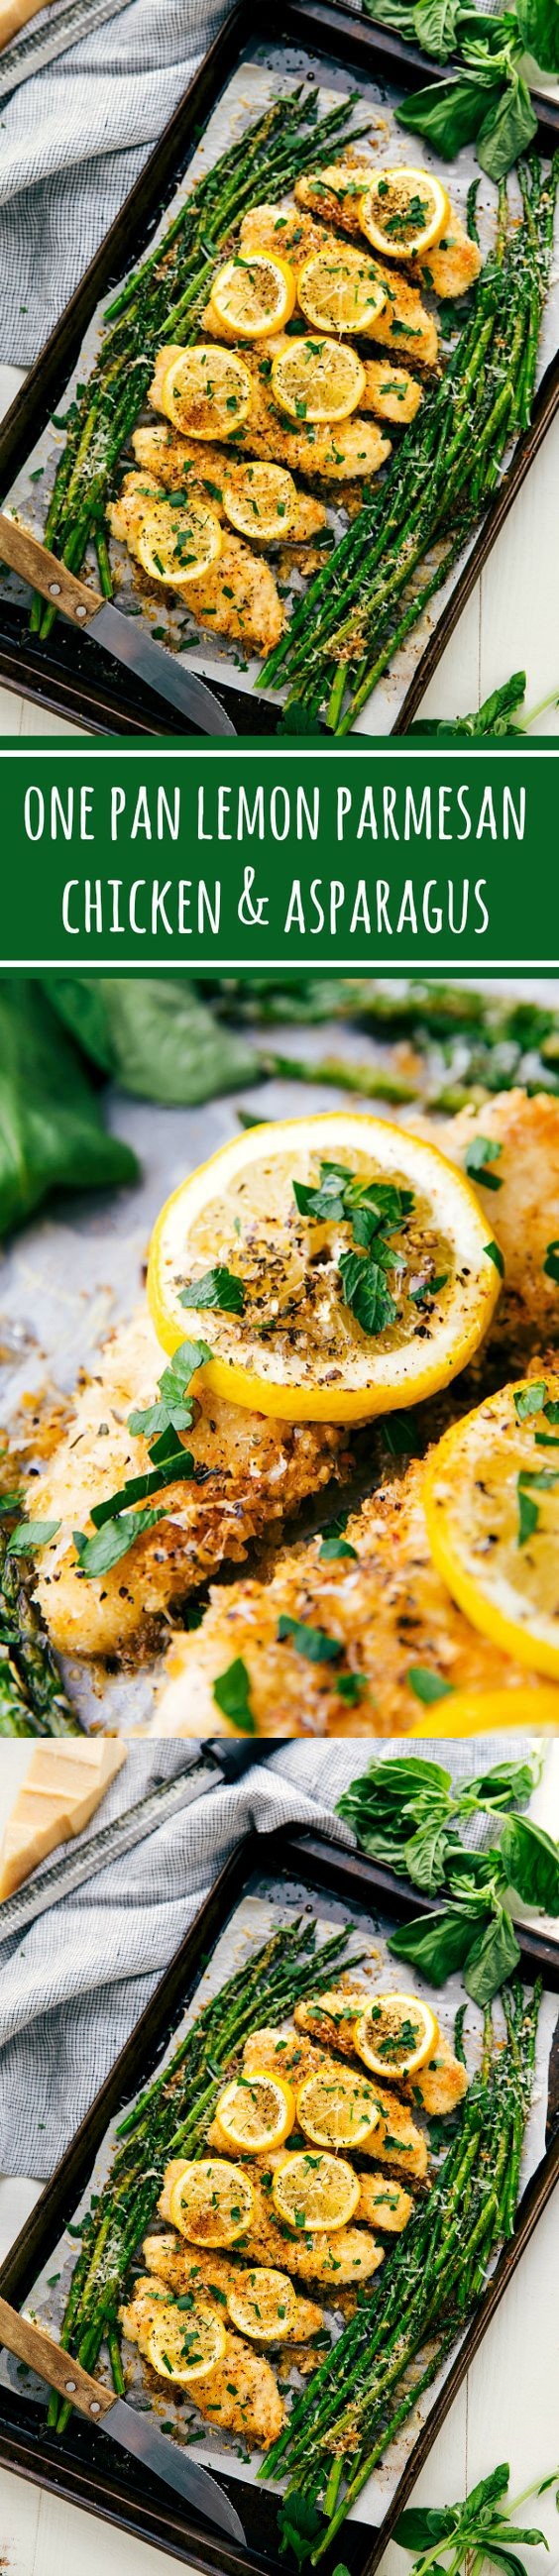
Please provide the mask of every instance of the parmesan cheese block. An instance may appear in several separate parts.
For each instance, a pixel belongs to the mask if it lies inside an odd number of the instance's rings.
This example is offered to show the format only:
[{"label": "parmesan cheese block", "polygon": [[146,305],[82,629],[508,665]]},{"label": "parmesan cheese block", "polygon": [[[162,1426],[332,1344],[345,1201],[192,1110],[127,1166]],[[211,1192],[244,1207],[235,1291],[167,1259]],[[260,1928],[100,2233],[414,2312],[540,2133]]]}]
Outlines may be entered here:
[{"label": "parmesan cheese block", "polygon": [[43,1742],[32,1754],[29,1766],[7,1824],[0,1853],[0,1902],[10,1896],[49,1853],[62,1842],[83,1831],[126,1757],[126,1745],[116,1741],[84,1738],[82,1742]]}]

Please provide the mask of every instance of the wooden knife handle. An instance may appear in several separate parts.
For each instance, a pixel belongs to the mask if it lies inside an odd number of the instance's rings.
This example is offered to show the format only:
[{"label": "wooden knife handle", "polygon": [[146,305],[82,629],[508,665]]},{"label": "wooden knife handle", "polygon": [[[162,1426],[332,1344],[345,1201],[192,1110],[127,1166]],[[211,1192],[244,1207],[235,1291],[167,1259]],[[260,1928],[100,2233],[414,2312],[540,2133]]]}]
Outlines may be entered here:
[{"label": "wooden knife handle", "polygon": [[44,5],[44,0],[0,0],[0,51],[17,35],[30,18],[37,14],[39,9]]},{"label": "wooden knife handle", "polygon": [[6,514],[0,512],[0,560],[19,572],[21,576],[62,614],[83,630],[103,605],[101,596],[80,580],[33,535]]},{"label": "wooden knife handle", "polygon": [[94,2422],[101,2420],[115,2404],[114,2392],[97,2383],[74,2357],[64,2352],[43,2329],[31,2323],[0,2297],[0,2343],[27,2365],[84,2415]]}]

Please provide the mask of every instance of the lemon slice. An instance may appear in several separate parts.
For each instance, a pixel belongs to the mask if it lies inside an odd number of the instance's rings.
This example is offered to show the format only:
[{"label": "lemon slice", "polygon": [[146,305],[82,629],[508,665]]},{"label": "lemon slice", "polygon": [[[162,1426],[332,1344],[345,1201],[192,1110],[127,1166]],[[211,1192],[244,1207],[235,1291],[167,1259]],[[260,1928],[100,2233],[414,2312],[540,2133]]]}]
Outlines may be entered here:
[{"label": "lemon slice", "polygon": [[174,2184],[170,2199],[170,2212],[172,2223],[188,2242],[208,2247],[228,2247],[244,2234],[250,2224],[254,2205],[253,2186],[242,2168],[218,2157],[189,2164]]},{"label": "lemon slice", "polygon": [[[187,1334],[204,1338],[212,1354],[204,1375],[207,1385],[235,1404],[287,1420],[352,1421],[413,1403],[449,1382],[470,1359],[486,1331],[499,1292],[500,1276],[486,1249],[487,1222],[469,1182],[434,1146],[381,1119],[348,1110],[248,1129],[195,1172],[165,1204],[153,1233],[148,1270],[148,1300],[158,1339],[171,1354]],[[316,1193],[324,1165],[341,1165],[341,1186],[385,1193],[375,1206],[402,1210],[400,1221],[378,1243],[389,1265],[376,1280],[380,1297],[362,1303],[361,1272],[346,1266],[348,1257],[367,1262],[367,1252],[356,1249],[352,1220],[338,1213],[324,1218],[303,1212],[294,1191]]]},{"label": "lemon slice", "polygon": [[273,359],[271,385],[275,401],[291,420],[314,424],[333,423],[346,419],[361,401],[366,382],[365,369],[354,349],[328,337],[314,338],[309,336],[292,339]]},{"label": "lemon slice", "polygon": [[281,2220],[294,2231],[336,2230],[348,2224],[354,2214],[359,2198],[359,2181],[350,2164],[332,2154],[298,2151],[287,2155],[273,2171],[272,2194],[276,2211]]},{"label": "lemon slice", "polygon": [[387,303],[385,289],[375,274],[373,263],[360,251],[336,245],[313,256],[304,263],[297,280],[298,301],[305,316],[315,329],[333,333],[357,333],[368,329]]},{"label": "lemon slice", "polygon": [[398,166],[378,172],[359,204],[359,218],[362,230],[374,248],[392,260],[421,258],[442,239],[451,209],[446,191],[434,175],[421,169]]},{"label": "lemon slice", "polygon": [[296,295],[296,283],[294,274],[288,263],[280,258],[256,254],[237,254],[222,267],[212,285],[211,306],[219,320],[240,337],[252,341],[263,335],[270,335],[284,328],[293,314]]},{"label": "lemon slice", "polygon": [[297,506],[297,489],[289,470],[263,461],[239,465],[231,479],[225,479],[223,486],[223,504],[228,520],[241,535],[263,543],[287,539]]},{"label": "lemon slice", "polygon": [[251,405],[252,383],[248,368],[236,352],[212,342],[185,349],[173,358],[163,378],[159,399],[165,415],[179,432],[201,440],[230,438],[246,421]]},{"label": "lemon slice", "polygon": [[551,1684],[539,1686],[526,1685],[512,1688],[478,1689],[449,1692],[437,1707],[426,1708],[423,1717],[408,1732],[416,1738],[422,1735],[447,1739],[494,1732],[504,1728],[510,1731],[516,1726],[533,1731],[550,1727],[559,1733],[559,1690]]},{"label": "lemon slice", "polygon": [[364,2077],[350,2069],[344,2072],[326,2068],[312,2075],[301,2086],[297,2095],[297,2118],[304,2135],[315,2145],[333,2149],[359,2147],[371,2136],[379,2121],[379,2109],[372,2090]]},{"label": "lemon slice", "polygon": [[181,497],[180,506],[175,506],[168,500],[159,500],[143,510],[136,538],[136,554],[144,569],[152,579],[182,588],[189,582],[208,570],[222,552],[222,537],[220,523],[212,510]]},{"label": "lemon slice", "polygon": [[202,2305],[187,2311],[170,2302],[161,2309],[153,2324],[147,2345],[147,2358],[161,2377],[188,2386],[209,2376],[222,2359],[226,2349],[226,2332],[221,2319],[211,2307]]},{"label": "lemon slice", "polygon": [[282,2079],[256,2073],[235,2079],[227,2087],[217,2103],[215,2115],[222,2134],[247,2155],[256,2154],[281,2146],[292,2129],[295,2118],[295,2100],[288,2082]]},{"label": "lemon slice", "polygon": [[425,1478],[424,1497],[429,1541],[434,1560],[453,1597],[475,1627],[523,1664],[554,1677],[559,1676],[559,1375],[547,1374],[545,1381],[526,1380],[503,1388],[451,1428],[433,1451]]},{"label": "lemon slice", "polygon": [[410,1994],[389,1993],[377,1995],[370,2000],[355,2026],[354,2042],[357,2053],[377,2077],[396,2080],[407,2079],[419,2070],[432,2054],[438,2038],[438,2023],[429,2006]]},{"label": "lemon slice", "polygon": [[232,2323],[241,2334],[258,2343],[275,2343],[285,2340],[293,2331],[296,2323],[298,2302],[295,2289],[288,2275],[272,2267],[262,2267],[242,2273],[227,2293],[227,2310]]}]

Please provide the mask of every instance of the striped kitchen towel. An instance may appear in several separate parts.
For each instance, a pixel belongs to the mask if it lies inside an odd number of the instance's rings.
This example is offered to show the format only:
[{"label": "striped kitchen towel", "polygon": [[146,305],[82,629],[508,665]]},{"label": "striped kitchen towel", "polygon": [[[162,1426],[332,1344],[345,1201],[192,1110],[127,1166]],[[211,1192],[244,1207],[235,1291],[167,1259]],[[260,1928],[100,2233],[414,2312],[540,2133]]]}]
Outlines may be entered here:
[{"label": "striped kitchen towel", "polygon": [[[339,1844],[352,1848],[355,1838],[333,1811],[342,1792],[377,1748],[361,1742],[280,1742],[268,1762],[247,1772],[236,1788],[216,1788],[174,1815],[135,1850],[114,1862],[1,1948],[0,1961],[0,2173],[47,2178],[74,2133],[235,1842],[253,1826],[264,1839],[281,1824],[327,1830]],[[423,1741],[411,1747],[405,1738],[385,1739],[378,1755],[416,1753],[439,1760],[457,1777],[471,1777],[493,1762],[526,1755],[530,1742],[518,1731],[461,1743]],[[161,1778],[174,1778],[191,1753],[178,1740],[157,1746],[134,1744],[103,1805],[103,1823],[143,1795]],[[483,1842],[489,1829],[477,1820],[468,1837]],[[98,1831],[98,1816],[86,1831]]]},{"label": "striped kitchen towel", "polygon": [[[133,185],[207,49],[230,12],[230,0],[132,0],[130,5],[75,43],[53,63],[23,81],[0,106],[0,362],[26,368],[34,360]],[[47,9],[33,23],[35,30],[49,18]]]}]

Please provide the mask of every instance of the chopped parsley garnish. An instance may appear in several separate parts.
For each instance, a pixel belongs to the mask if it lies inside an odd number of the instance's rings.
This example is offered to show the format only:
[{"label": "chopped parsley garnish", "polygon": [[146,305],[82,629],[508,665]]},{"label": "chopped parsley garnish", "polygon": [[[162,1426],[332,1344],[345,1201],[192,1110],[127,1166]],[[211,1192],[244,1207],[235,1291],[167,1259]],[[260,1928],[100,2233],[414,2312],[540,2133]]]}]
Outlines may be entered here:
[{"label": "chopped parsley garnish", "polygon": [[498,1271],[500,1276],[504,1278],[505,1272],[505,1265],[503,1255],[497,1243],[493,1240],[484,1246],[485,1255],[490,1258]]},{"label": "chopped parsley garnish", "polygon": [[548,1244],[546,1248],[546,1254],[543,1266],[545,1274],[555,1282],[559,1283],[559,1237]]},{"label": "chopped parsley garnish", "polygon": [[223,1674],[217,1677],[213,1684],[213,1698],[221,1713],[233,1722],[239,1731],[248,1735],[257,1734],[256,1722],[250,1704],[250,1677],[243,1659],[239,1657],[232,1661]]},{"label": "chopped parsley garnish", "polygon": [[428,1668],[420,1666],[411,1666],[408,1671],[407,1678],[414,1695],[424,1704],[433,1703],[451,1693],[453,1687],[436,1673]]},{"label": "chopped parsley garnish", "polygon": [[474,1178],[485,1188],[495,1191],[501,1189],[503,1179],[487,1167],[494,1164],[502,1152],[502,1145],[493,1139],[478,1135],[471,1140],[465,1156],[465,1169],[468,1176]]},{"label": "chopped parsley garnish", "polygon": [[240,1314],[244,1309],[245,1292],[243,1282],[224,1265],[217,1265],[204,1272],[199,1279],[189,1282],[180,1293],[179,1301],[184,1307],[207,1308],[218,1308],[223,1311]]},{"label": "chopped parsley garnish", "polygon": [[89,1579],[105,1574],[122,1558],[142,1535],[165,1517],[164,1508],[124,1512],[106,1521],[103,1527],[98,1529],[92,1539],[79,1530],[73,1530],[73,1541],[78,1556],[80,1573]]},{"label": "chopped parsley garnish", "polygon": [[279,1643],[289,1639],[296,1651],[304,1658],[312,1663],[328,1663],[336,1661],[343,1651],[342,1641],[330,1636],[323,1630],[299,1621],[286,1614],[282,1614],[278,1620],[277,1637]]},{"label": "chopped parsley garnish", "polygon": [[47,1544],[56,1536],[61,1525],[60,1520],[48,1521],[36,1521],[30,1524],[24,1520],[17,1525],[8,1540],[7,1555],[30,1555]]}]

